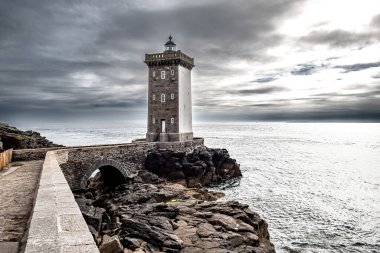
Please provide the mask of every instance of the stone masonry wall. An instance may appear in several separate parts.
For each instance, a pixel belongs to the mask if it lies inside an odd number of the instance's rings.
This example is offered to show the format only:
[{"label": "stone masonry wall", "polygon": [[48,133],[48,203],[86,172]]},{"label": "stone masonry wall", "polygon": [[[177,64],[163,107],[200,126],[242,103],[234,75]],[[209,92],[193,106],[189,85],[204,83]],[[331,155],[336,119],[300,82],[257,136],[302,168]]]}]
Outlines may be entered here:
[{"label": "stone masonry wall", "polygon": [[114,160],[118,162],[124,162],[133,163],[140,167],[144,165],[146,155],[149,150],[162,149],[174,150],[187,152],[191,152],[194,148],[203,144],[203,138],[196,138],[195,140],[187,142],[150,143],[138,141],[134,143],[114,146],[102,146],[96,147],[76,148],[57,150],[56,153],[61,168],[72,190],[80,189],[82,180],[89,170],[95,170],[97,165],[101,163],[102,160]]}]

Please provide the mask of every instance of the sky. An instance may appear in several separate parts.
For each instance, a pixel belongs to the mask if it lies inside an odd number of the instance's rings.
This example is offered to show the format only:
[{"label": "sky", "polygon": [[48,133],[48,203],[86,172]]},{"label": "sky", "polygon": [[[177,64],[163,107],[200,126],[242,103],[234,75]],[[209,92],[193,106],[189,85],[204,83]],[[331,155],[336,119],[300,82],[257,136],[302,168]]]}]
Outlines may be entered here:
[{"label": "sky", "polygon": [[145,121],[147,112],[147,95],[148,67],[143,63],[145,54],[161,52],[170,33],[178,48],[195,59],[195,67],[192,71],[193,118],[195,122],[214,121],[380,121],[380,0],[201,0],[185,1],[163,0],[82,0],[60,1],[43,0],[35,1],[28,0],[10,1],[0,0],[0,122],[16,123],[29,122],[110,122]]}]

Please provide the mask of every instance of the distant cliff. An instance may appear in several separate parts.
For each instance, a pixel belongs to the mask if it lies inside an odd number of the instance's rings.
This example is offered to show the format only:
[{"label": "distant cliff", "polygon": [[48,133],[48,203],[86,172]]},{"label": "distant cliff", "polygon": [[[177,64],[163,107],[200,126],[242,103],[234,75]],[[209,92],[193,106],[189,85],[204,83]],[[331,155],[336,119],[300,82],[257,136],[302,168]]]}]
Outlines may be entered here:
[{"label": "distant cliff", "polygon": [[31,149],[35,148],[58,147],[62,147],[62,145],[58,145],[48,140],[44,137],[40,135],[40,133],[32,131],[22,131],[16,128],[0,122],[0,139],[3,143],[3,149],[7,149],[11,148],[16,149]]}]

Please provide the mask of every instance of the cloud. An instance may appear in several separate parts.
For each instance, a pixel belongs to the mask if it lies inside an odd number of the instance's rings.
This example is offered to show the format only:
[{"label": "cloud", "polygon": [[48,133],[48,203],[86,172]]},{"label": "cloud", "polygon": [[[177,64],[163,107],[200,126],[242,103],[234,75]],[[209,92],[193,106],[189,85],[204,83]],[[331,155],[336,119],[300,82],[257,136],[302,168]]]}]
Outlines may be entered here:
[{"label": "cloud", "polygon": [[334,30],[324,30],[312,31],[307,35],[300,38],[300,42],[306,42],[306,43],[318,45],[319,44],[325,44],[331,47],[345,47],[353,45],[364,45],[375,42],[380,40],[380,35],[376,32],[369,32],[355,33],[343,30],[338,29]]},{"label": "cloud", "polygon": [[256,79],[250,82],[263,83],[271,82],[277,79],[276,77],[270,76],[269,77],[265,77]]},{"label": "cloud", "polygon": [[373,68],[380,67],[380,62],[374,62],[372,63],[360,63],[348,65],[339,65],[334,67],[339,68],[341,68],[345,70],[345,74],[346,73],[354,71],[359,71],[364,70],[369,68]]},{"label": "cloud", "polygon": [[291,71],[292,76],[293,75],[310,75],[314,73],[316,68],[316,66],[311,64],[300,64],[295,68]]},{"label": "cloud", "polygon": [[380,29],[380,14],[374,17],[373,18],[371,22],[371,24],[374,28],[379,29]]},{"label": "cloud", "polygon": [[137,2],[112,0],[106,2],[98,0],[92,1],[54,1],[42,0],[34,3],[24,0],[19,1],[1,1],[0,16],[0,100],[0,108],[7,106],[8,110],[2,112],[3,117],[20,113],[23,109],[21,105],[25,105],[24,111],[36,110],[53,112],[45,115],[66,111],[68,115],[76,115],[75,110],[112,109],[145,111],[145,106],[147,83],[147,68],[143,62],[144,53],[161,51],[169,33],[173,33],[179,49],[182,49],[196,59],[197,71],[206,81],[228,74],[237,74],[240,70],[232,70],[227,66],[229,62],[244,59],[260,62],[270,57],[264,53],[266,49],[281,43],[282,37],[275,33],[277,22],[293,11],[299,2],[294,0],[275,0],[271,2],[240,0],[234,2],[209,0],[193,3],[178,3],[170,0]]},{"label": "cloud", "polygon": [[286,91],[287,89],[283,87],[271,86],[273,87],[266,87],[254,89],[245,89],[237,90],[236,93],[245,95],[260,94],[268,94],[277,92]]},{"label": "cloud", "polygon": [[[143,62],[145,53],[161,52],[168,35],[172,33],[179,48],[194,58],[196,66],[193,71],[193,96],[195,116],[200,110],[228,111],[228,107],[238,110],[242,118],[250,118],[245,113],[252,108],[260,108],[260,118],[275,117],[278,110],[284,116],[289,109],[289,118],[295,109],[290,105],[295,101],[302,103],[300,110],[317,111],[318,107],[311,109],[315,104],[333,106],[328,96],[311,98],[296,89],[301,84],[292,81],[299,75],[312,82],[316,74],[323,74],[317,59],[297,58],[299,54],[311,53],[318,55],[309,45],[328,45],[332,46],[330,66],[338,57],[341,63],[335,67],[348,72],[376,66],[377,62],[351,65],[346,64],[339,57],[350,52],[338,53],[337,48],[352,45],[364,46],[377,40],[380,15],[373,18],[369,27],[360,33],[354,33],[344,29],[328,30],[315,30],[323,27],[328,29],[329,23],[320,22],[320,26],[309,27],[301,41],[307,43],[307,48],[297,40],[293,45],[292,36],[279,32],[282,25],[303,11],[305,0],[275,0],[267,1],[235,0],[212,0],[179,2],[171,0],[122,1],[116,0],[103,1],[99,0],[88,1],[82,0],[53,1],[43,0],[32,2],[26,0],[14,1],[0,1],[0,120],[23,118],[36,121],[62,118],[77,120],[85,116],[120,120],[120,116],[146,118],[147,68]],[[290,53],[284,56],[275,52],[279,47]],[[358,96],[349,98],[355,103],[366,98]],[[252,95],[260,95],[260,101],[249,101]],[[276,99],[279,93],[288,97],[281,100]],[[295,62],[307,62],[294,67]],[[231,100],[224,98],[232,93]],[[292,78],[290,82],[284,82],[288,77]],[[224,113],[225,118],[232,113]]]}]

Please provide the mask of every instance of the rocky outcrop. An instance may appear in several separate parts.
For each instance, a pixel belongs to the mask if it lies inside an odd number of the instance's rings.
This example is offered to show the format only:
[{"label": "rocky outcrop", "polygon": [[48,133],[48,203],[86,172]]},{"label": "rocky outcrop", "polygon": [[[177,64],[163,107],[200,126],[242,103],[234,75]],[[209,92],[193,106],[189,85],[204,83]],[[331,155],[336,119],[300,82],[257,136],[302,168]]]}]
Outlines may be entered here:
[{"label": "rocky outcrop", "polygon": [[228,151],[225,149],[211,149],[204,146],[196,148],[192,153],[178,152],[167,150],[155,150],[148,153],[145,163],[145,168],[149,171],[169,181],[178,183],[188,187],[198,187],[242,176],[239,165],[237,164],[235,159],[230,158]]},{"label": "rocky outcrop", "polygon": [[32,131],[22,131],[16,128],[17,127],[10,126],[6,124],[0,123],[0,138],[3,143],[3,149],[7,149],[11,148],[16,149],[32,149],[36,148],[59,147],[63,146],[55,144],[48,140],[44,137],[40,135],[40,133]]},{"label": "rocky outcrop", "polygon": [[[182,185],[169,182],[147,170],[140,170],[136,175],[124,184],[116,186],[108,186],[104,184],[100,174],[91,179],[87,189],[76,192],[76,198],[97,244],[101,252],[123,252],[179,252],[263,252],[275,252],[270,240],[266,222],[256,213],[251,211],[248,206],[234,201],[223,202],[217,200],[224,194],[217,192],[213,192],[203,188],[188,188]],[[207,161],[211,163],[213,155],[227,152],[220,150],[212,151],[208,150],[212,154]],[[185,153],[175,157],[181,159],[189,159]],[[225,165],[214,160],[211,164],[224,167]]]}]

